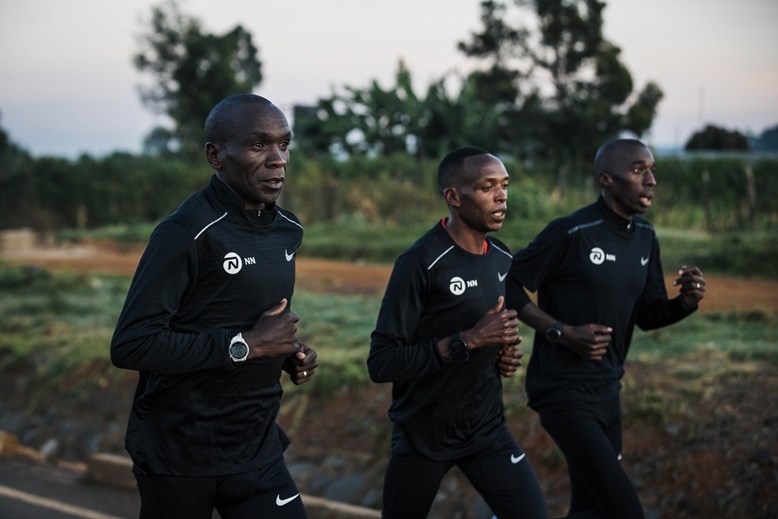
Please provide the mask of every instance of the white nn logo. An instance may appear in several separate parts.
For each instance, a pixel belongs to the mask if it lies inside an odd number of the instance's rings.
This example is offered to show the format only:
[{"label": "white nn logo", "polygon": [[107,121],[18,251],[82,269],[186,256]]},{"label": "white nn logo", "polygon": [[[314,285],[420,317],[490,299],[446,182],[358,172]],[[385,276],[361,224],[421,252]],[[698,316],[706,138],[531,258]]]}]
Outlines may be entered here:
[{"label": "white nn logo", "polygon": [[590,251],[589,258],[592,263],[596,265],[601,265],[605,260],[605,254],[603,250],[599,247],[595,247]]},{"label": "white nn logo", "polygon": [[226,273],[233,275],[237,274],[242,268],[243,264],[241,257],[235,252],[229,252],[224,257],[223,267]]},{"label": "white nn logo", "polygon": [[450,281],[449,287],[452,294],[456,295],[460,295],[464,293],[465,289],[465,282],[462,278],[458,277],[453,277]]}]

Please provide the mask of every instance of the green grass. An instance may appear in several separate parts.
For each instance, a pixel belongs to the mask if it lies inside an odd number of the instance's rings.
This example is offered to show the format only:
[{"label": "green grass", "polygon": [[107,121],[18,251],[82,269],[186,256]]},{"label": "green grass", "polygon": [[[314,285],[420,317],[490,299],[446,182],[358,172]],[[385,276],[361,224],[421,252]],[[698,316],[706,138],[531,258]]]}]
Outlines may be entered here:
[{"label": "green grass", "polygon": [[771,317],[761,312],[750,312],[745,314],[723,313],[711,313],[691,316],[680,322],[668,327],[647,332],[637,332],[632,343],[630,354],[631,358],[644,361],[658,360],[709,351],[726,353],[730,358],[740,360],[762,360],[774,363],[778,362],[778,318]]},{"label": "green grass", "polygon": [[[69,375],[94,364],[110,377],[118,377],[122,372],[109,366],[109,341],[130,280],[117,277],[52,273],[41,268],[0,265],[0,370],[16,362],[33,362],[43,384],[52,387]],[[354,296],[312,293],[298,290],[294,300],[294,310],[302,316],[299,325],[301,340],[318,351],[321,367],[313,382],[293,390],[330,392],[345,387],[368,383],[365,361],[369,350],[370,334],[374,327],[381,296]],[[670,327],[646,333],[636,330],[629,359],[645,362],[687,358],[713,352],[734,361],[778,362],[778,318],[758,312],[744,314],[714,313],[694,315]],[[525,367],[531,350],[532,332],[524,330]],[[521,390],[523,370],[521,376],[506,382],[511,390]]]}]

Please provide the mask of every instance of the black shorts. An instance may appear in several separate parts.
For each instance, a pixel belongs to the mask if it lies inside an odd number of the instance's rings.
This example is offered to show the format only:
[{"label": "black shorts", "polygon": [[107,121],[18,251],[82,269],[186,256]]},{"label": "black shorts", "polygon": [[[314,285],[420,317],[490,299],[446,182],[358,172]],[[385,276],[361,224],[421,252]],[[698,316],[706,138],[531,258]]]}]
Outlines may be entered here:
[{"label": "black shorts", "polygon": [[217,510],[223,519],[256,519],[260,517],[271,519],[305,519],[306,515],[299,491],[282,458],[255,471],[233,475],[217,477],[185,477],[149,474],[134,470],[141,498],[140,519],[212,519],[213,509]]}]

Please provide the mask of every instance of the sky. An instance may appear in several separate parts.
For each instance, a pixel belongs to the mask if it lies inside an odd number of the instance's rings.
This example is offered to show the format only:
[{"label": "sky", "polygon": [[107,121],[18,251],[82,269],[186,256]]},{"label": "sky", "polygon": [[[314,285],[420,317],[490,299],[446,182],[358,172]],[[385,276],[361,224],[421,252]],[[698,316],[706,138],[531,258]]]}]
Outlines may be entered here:
[{"label": "sky", "polygon": [[[150,79],[132,66],[132,56],[140,50],[139,37],[157,0],[0,0],[0,125],[13,142],[37,156],[46,155],[75,158],[84,153],[99,157],[117,151],[140,152],[144,136],[155,126],[167,122],[141,104],[137,87]],[[481,27],[479,0],[201,0],[180,0],[181,11],[201,20],[205,32],[221,34],[240,24],[250,31],[262,62],[264,80],[255,92],[269,98],[289,114],[294,104],[311,104],[347,86],[366,87],[373,79],[389,88],[401,58],[412,73],[415,89],[422,94],[430,83],[450,73],[465,74],[477,65],[455,48]],[[651,80],[657,83],[665,94],[646,142],[658,147],[681,147],[693,133],[708,123],[756,135],[778,123],[778,0],[607,0],[603,35],[619,47],[638,90]]]}]

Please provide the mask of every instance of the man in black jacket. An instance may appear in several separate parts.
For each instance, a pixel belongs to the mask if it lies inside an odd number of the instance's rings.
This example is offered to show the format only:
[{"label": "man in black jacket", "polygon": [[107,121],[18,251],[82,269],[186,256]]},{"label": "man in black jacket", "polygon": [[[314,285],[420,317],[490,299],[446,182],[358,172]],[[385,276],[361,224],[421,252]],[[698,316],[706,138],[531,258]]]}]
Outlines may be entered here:
[{"label": "man in black jacket", "polygon": [[[651,151],[638,140],[620,139],[603,144],[595,156],[595,176],[602,190],[597,202],[550,223],[528,247],[515,254],[506,287],[508,307],[518,310],[520,319],[536,330],[533,351],[527,370],[526,387],[530,406],[539,412],[542,425],[554,439],[567,459],[572,494],[569,517],[643,518],[643,511],[636,492],[620,463],[622,450],[620,394],[620,383],[635,324],[645,331],[675,323],[695,311],[705,292],[705,280],[698,267],[681,267],[673,284],[679,287],[678,297],[669,300],[665,287],[658,242],[653,227],[640,216],[651,204],[656,183],[656,165]],[[524,289],[539,293],[537,306],[531,302]]]},{"label": "man in black jacket", "polygon": [[310,380],[318,363],[316,353],[296,339],[298,316],[290,311],[295,279],[295,254],[302,241],[303,229],[295,215],[275,205],[285,182],[291,132],[283,113],[267,99],[243,93],[225,98],[213,108],[205,123],[205,156],[215,172],[209,185],[189,198],[154,230],[138,267],[111,342],[111,358],[116,366],[140,371],[126,436],[126,447],[131,456],[141,497],[141,518],[210,518],[215,507],[223,518],[305,518],[305,513],[299,492],[284,463],[283,453],[290,441],[276,423],[282,392],[280,373],[285,370],[296,385]]},{"label": "man in black jacket", "polygon": [[501,375],[512,376],[520,362],[517,312],[503,309],[506,278],[512,258],[505,244],[486,235],[501,228],[507,211],[508,173],[500,160],[480,148],[464,147],[447,154],[439,166],[438,185],[448,205],[449,213],[396,260],[371,339],[368,369],[373,382],[393,382],[392,399],[389,415],[394,424],[390,459],[384,476],[384,519],[421,519],[427,516],[444,474],[455,465],[460,468],[499,518],[546,518],[545,503],[532,466],[504,423]]}]

